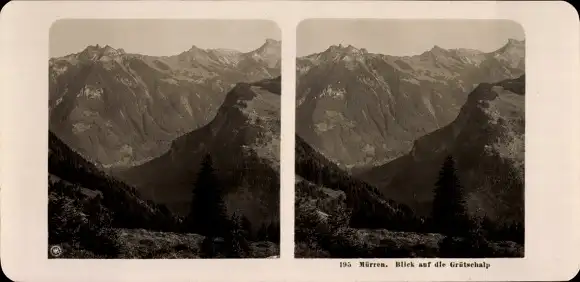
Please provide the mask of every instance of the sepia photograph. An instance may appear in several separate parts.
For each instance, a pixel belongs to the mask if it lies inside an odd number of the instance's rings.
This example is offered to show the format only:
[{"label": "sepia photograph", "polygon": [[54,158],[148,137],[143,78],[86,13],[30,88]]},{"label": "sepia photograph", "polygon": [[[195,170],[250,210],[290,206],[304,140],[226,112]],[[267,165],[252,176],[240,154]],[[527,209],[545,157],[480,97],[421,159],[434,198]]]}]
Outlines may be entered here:
[{"label": "sepia photograph", "polygon": [[525,41],[523,28],[516,22],[504,20],[416,19],[306,19],[297,27],[295,187],[295,257],[300,258],[520,258],[524,257],[525,87]]},{"label": "sepia photograph", "polygon": [[193,259],[200,258],[278,258],[280,239],[280,138],[281,50],[280,31],[275,22],[262,20],[99,19],[64,19],[53,22],[49,35],[49,67],[48,233],[49,258]]},{"label": "sepia photograph", "polygon": [[580,141],[580,94],[580,23],[574,7],[563,1],[276,1],[11,1],[0,11],[0,258],[5,276],[14,281],[186,281],[260,281],[325,282],[450,281],[567,281],[577,275],[580,244]]}]

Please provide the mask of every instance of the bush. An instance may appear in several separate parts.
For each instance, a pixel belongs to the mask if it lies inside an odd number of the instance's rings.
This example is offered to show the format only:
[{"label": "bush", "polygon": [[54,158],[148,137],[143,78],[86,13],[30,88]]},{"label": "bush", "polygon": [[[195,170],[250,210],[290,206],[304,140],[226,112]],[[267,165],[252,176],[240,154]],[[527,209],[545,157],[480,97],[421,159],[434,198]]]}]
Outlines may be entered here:
[{"label": "bush", "polygon": [[200,257],[205,258],[217,258],[221,250],[220,248],[221,246],[215,242],[216,240],[215,238],[207,237],[206,236],[202,242],[200,250]]},{"label": "bush", "polygon": [[320,257],[333,257],[342,258],[355,257],[359,258],[366,257],[370,254],[369,248],[365,242],[359,237],[355,229],[348,227],[352,213],[350,209],[339,206],[337,210],[327,216],[323,216],[316,208],[308,204],[302,200],[298,200],[296,211],[297,212],[296,221],[295,238],[300,247],[296,249],[300,256],[305,257],[314,257],[320,255]]},{"label": "bush", "polygon": [[300,200],[296,202],[297,207],[296,208],[295,231],[295,237],[296,241],[303,242],[307,244],[310,244],[318,242],[319,238],[325,235],[330,233],[330,229],[321,219],[315,208],[307,204],[302,204]]},{"label": "bush", "polygon": [[242,224],[242,220],[238,215],[234,214],[232,217],[228,234],[226,235],[225,242],[226,247],[227,257],[232,258],[243,258],[248,257],[250,252],[250,248],[243,229]]},{"label": "bush", "polygon": [[371,256],[370,248],[358,235],[356,229],[346,227],[342,227],[333,231],[331,235],[321,239],[321,244],[328,250],[332,257],[339,258],[366,258]]},{"label": "bush", "polygon": [[295,245],[295,257],[298,258],[330,258],[331,256],[329,252],[321,248],[316,242],[308,243],[301,242],[297,242]]},{"label": "bush", "polygon": [[485,237],[481,230],[474,230],[476,229],[470,231],[466,237],[462,238],[447,236],[441,241],[439,247],[440,247],[441,257],[450,258],[478,258],[491,257],[495,256],[489,241]]},{"label": "bush", "polygon": [[98,195],[91,198],[81,193],[79,188],[71,185],[67,185],[62,182],[58,182],[50,186],[49,201],[49,245],[60,245],[65,244],[70,245],[72,249],[81,250],[86,250],[99,256],[110,257],[116,257],[120,254],[120,249],[118,245],[118,235],[111,227],[112,217],[111,212],[102,206],[102,198]]}]

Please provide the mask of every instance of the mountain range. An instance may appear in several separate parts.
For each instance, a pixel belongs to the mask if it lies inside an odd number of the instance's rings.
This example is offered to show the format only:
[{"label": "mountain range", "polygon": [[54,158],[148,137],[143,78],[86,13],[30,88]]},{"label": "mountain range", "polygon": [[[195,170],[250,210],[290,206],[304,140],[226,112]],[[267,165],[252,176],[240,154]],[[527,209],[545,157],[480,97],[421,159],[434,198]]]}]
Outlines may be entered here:
[{"label": "mountain range", "polygon": [[166,153],[175,138],[207,124],[214,118],[228,91],[238,82],[252,82],[280,76],[280,42],[268,38],[261,47],[249,52],[242,52],[226,49],[203,49],[193,46],[188,50],[172,56],[152,56],[128,53],[110,46],[89,46],[80,52],[49,60],[50,87],[49,92],[50,128],[62,141],[94,164],[105,167],[125,167],[140,164]]},{"label": "mountain range", "polygon": [[525,41],[510,39],[504,46],[493,52],[484,52],[468,49],[444,49],[437,46],[419,55],[401,57],[370,53],[365,49],[352,46],[333,45],[323,52],[297,58],[297,93],[296,132],[309,144],[345,169],[362,170],[386,163],[408,153],[416,139],[451,123],[467,100],[468,94],[480,83],[492,83],[521,76],[525,67]]}]

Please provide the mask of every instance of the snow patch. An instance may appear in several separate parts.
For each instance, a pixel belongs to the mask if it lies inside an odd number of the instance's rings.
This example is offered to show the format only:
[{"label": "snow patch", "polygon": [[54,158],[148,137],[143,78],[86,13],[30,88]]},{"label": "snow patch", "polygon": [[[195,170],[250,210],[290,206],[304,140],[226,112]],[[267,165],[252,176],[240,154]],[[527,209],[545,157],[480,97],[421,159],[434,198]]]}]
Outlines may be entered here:
[{"label": "snow patch", "polygon": [[375,149],[376,151],[375,147],[369,144],[367,144],[362,148],[362,152],[368,155],[375,155]]},{"label": "snow patch", "polygon": [[335,111],[326,110],[325,112],[324,121],[320,122],[314,124],[315,130],[318,134],[328,131],[336,127],[341,127],[345,129],[351,129],[356,126],[355,122],[346,118],[342,113]]},{"label": "snow patch", "polygon": [[57,76],[58,76],[62,74],[68,70],[68,66],[64,64],[61,65],[57,64],[55,65],[54,65],[52,69]]},{"label": "snow patch", "polygon": [[334,129],[334,125],[330,125],[325,123],[318,123],[313,125],[317,128],[316,129],[317,133],[323,133],[332,129],[333,127]]},{"label": "snow patch", "polygon": [[179,83],[176,79],[172,78],[162,78],[164,79],[160,79],[163,81],[173,85],[179,85]]},{"label": "snow patch", "polygon": [[56,107],[62,103],[63,99],[63,97],[61,97],[57,99],[54,107],[56,108]]},{"label": "snow patch", "polygon": [[102,88],[98,88],[93,86],[85,85],[79,92],[76,97],[78,98],[81,97],[85,97],[91,99],[100,99],[104,91]]},{"label": "snow patch", "polygon": [[116,80],[127,86],[131,88],[131,87],[135,87],[137,84],[138,83],[134,80],[131,80],[127,78],[119,76],[115,76]]},{"label": "snow patch", "polygon": [[84,117],[97,117],[99,114],[96,112],[91,111],[87,110],[84,110],[82,113]]},{"label": "snow patch", "polygon": [[311,68],[311,66],[307,65],[303,66],[299,66],[298,65],[297,70],[300,75],[302,75],[308,72]]},{"label": "snow patch", "polygon": [[423,96],[422,99],[425,106],[431,115],[436,118],[436,114],[434,109],[432,105],[430,99],[429,101],[428,97]]},{"label": "snow patch", "polygon": [[322,92],[319,97],[321,98],[324,97],[328,97],[338,99],[344,99],[346,92],[347,91],[343,88],[341,88],[333,89],[329,84]]},{"label": "snow patch", "polygon": [[73,126],[72,130],[74,134],[78,134],[83,132],[91,128],[91,126],[87,124],[81,123],[74,123]]},{"label": "snow patch", "polygon": [[237,66],[241,60],[240,59],[239,53],[236,52],[238,51],[233,51],[229,50],[227,51],[222,51],[222,56],[219,56],[218,59],[219,62],[225,64],[235,66]]},{"label": "snow patch", "polygon": [[297,105],[295,106],[301,106],[306,100],[306,94],[305,96],[301,98],[297,101]]},{"label": "snow patch", "polygon": [[130,145],[126,144],[124,144],[119,150],[120,154],[127,155],[133,156],[133,149]]},{"label": "snow patch", "polygon": [[411,77],[409,78],[403,78],[400,80],[407,82],[417,85],[420,85],[420,82],[416,79]]},{"label": "snow patch", "polygon": [[193,116],[193,111],[191,107],[187,98],[188,97],[182,96],[180,98],[181,103],[186,110],[189,114],[191,116]]}]

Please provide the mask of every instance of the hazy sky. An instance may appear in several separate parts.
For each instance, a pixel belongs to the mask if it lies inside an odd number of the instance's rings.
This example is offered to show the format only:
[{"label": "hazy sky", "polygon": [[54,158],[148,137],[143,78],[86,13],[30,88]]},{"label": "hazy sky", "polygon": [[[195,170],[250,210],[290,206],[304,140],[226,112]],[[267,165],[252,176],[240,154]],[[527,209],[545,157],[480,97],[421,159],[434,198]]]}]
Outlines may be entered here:
[{"label": "hazy sky", "polygon": [[261,46],[267,38],[279,40],[281,36],[279,28],[274,22],[257,20],[175,20],[159,19],[127,20],[119,19],[71,20],[67,19],[55,22],[50,31],[50,57],[57,57],[79,52],[89,45],[108,45],[114,48],[122,48],[128,53],[137,53],[147,55],[174,55],[190,49],[192,45],[205,49],[212,48],[223,48],[239,50],[243,52],[253,50]]},{"label": "hazy sky", "polygon": [[327,19],[312,19],[301,22],[298,27],[297,36],[297,55],[302,56],[324,51],[331,45],[352,45],[358,48],[366,48],[368,52],[402,56],[419,54],[430,49],[435,45],[446,49],[459,48],[477,49],[486,52],[493,51],[506,44],[509,38],[524,40],[524,32],[520,25],[511,21],[489,20],[377,20],[369,19],[361,20]]}]

